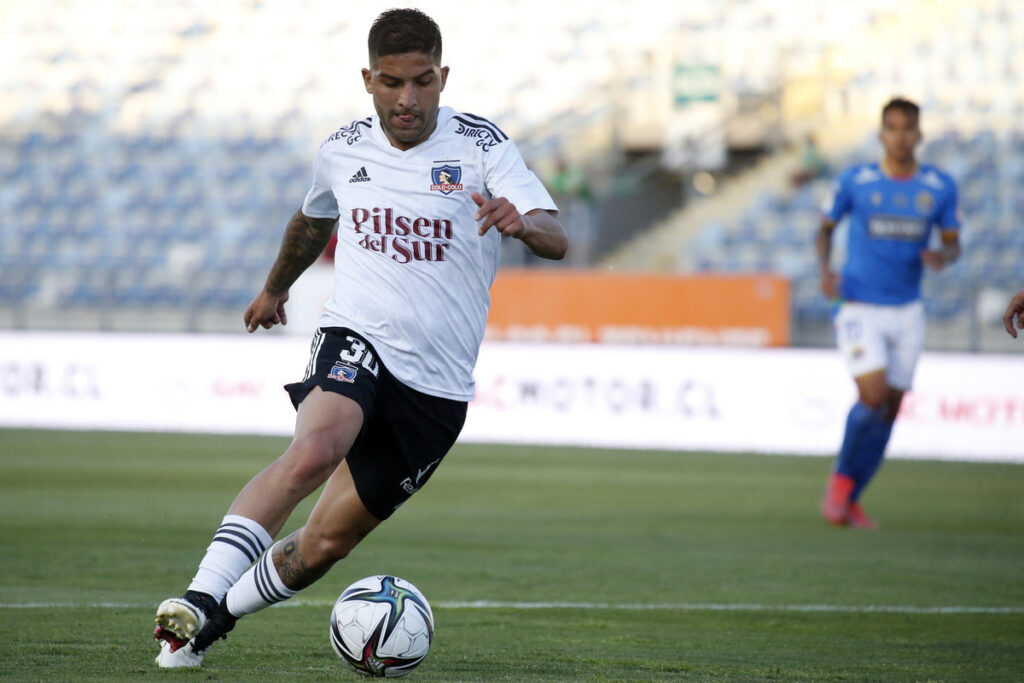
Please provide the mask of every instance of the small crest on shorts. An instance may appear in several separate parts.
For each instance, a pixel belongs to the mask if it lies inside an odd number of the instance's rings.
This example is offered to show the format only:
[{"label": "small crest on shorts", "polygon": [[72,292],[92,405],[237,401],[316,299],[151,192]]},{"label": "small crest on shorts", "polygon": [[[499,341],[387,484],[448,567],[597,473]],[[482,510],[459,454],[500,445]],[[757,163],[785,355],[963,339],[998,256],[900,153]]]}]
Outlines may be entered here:
[{"label": "small crest on shorts", "polygon": [[431,169],[431,182],[430,191],[438,191],[445,195],[449,195],[454,191],[460,191],[464,188],[461,182],[462,176],[462,171],[461,167],[446,163],[440,166],[436,166]]},{"label": "small crest on shorts", "polygon": [[332,379],[345,382],[354,383],[356,377],[358,372],[358,369],[350,365],[342,363],[336,363],[331,369],[328,376]]}]

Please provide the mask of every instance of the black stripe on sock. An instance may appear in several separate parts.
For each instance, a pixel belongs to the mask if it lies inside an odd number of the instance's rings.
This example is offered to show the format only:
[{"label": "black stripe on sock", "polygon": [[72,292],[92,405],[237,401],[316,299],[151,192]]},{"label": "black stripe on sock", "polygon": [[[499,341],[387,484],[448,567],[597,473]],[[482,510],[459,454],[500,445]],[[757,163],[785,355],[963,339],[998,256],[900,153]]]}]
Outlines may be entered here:
[{"label": "black stripe on sock", "polygon": [[214,538],[215,541],[223,534],[234,536],[246,542],[254,552],[257,557],[266,549],[255,535],[240,525],[229,524],[231,525],[223,525],[218,531]]},{"label": "black stripe on sock", "polygon": [[263,561],[261,560],[256,566],[254,570],[254,583],[258,593],[263,600],[269,604],[272,604],[277,601],[271,599],[271,597],[266,592],[261,579],[261,573],[263,566]]},{"label": "black stripe on sock", "polygon": [[220,536],[216,536],[212,541],[223,543],[235,547],[245,555],[251,564],[253,562],[259,557],[259,553],[253,553],[249,547],[238,542],[231,538]]},{"label": "black stripe on sock", "polygon": [[[283,594],[274,586],[270,572],[276,573],[276,569],[270,560],[272,554],[267,552],[261,560],[257,568],[255,575],[257,588],[266,601],[272,603],[280,602],[287,599],[288,596]],[[265,596],[271,596],[269,599]]]}]

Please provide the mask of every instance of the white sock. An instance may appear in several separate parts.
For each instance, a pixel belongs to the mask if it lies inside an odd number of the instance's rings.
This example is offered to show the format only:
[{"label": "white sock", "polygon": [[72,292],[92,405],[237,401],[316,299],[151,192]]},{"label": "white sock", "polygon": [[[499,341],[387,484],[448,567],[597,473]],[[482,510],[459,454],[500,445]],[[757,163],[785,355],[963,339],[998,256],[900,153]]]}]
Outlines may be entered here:
[{"label": "white sock", "polygon": [[226,596],[226,605],[229,612],[236,617],[247,615],[288,599],[298,592],[290,589],[285,586],[274,564],[272,557],[276,543],[231,587]]},{"label": "white sock", "polygon": [[188,589],[209,594],[219,602],[243,573],[266,549],[272,543],[272,538],[262,526],[253,520],[237,515],[228,514],[224,517]]}]

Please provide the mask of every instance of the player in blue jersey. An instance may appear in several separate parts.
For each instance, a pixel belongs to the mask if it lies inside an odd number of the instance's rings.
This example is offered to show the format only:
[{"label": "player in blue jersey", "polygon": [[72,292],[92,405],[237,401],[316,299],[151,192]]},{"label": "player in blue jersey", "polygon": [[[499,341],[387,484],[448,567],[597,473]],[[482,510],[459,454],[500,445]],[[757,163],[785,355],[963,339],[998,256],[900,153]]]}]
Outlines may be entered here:
[{"label": "player in blue jersey", "polygon": [[[834,323],[837,344],[854,378],[860,398],[849,411],[843,442],[820,509],[828,523],[874,529],[875,525],[859,504],[860,497],[881,463],[904,392],[910,389],[915,366],[923,346],[926,323],[920,288],[924,266],[939,270],[960,256],[957,188],[950,176],[933,166],[916,162],[915,149],[922,138],[919,126],[919,107],[909,100],[896,98],[884,105],[879,138],[886,154],[881,162],[857,165],[845,170],[836,181],[834,198],[826,210],[816,242],[824,295],[839,303]],[[848,255],[840,276],[831,269],[830,258],[834,227],[846,216],[849,222]],[[931,249],[928,245],[933,227],[939,229],[941,248]]]}]

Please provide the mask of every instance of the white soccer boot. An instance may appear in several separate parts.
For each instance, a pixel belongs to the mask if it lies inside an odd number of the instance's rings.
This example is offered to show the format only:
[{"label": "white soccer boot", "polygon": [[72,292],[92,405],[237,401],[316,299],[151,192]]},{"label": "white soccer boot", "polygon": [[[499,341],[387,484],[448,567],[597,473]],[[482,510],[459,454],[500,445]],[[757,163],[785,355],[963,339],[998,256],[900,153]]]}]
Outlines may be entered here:
[{"label": "white soccer boot", "polygon": [[172,650],[170,642],[163,640],[160,643],[160,651],[155,659],[155,663],[161,668],[194,668],[199,667],[207,651],[195,651],[192,642],[187,643],[185,646]]},{"label": "white soccer boot", "polygon": [[161,603],[156,613],[154,638],[167,644],[170,653],[174,653],[185,648],[191,639],[203,628],[207,620],[206,614],[196,605],[183,598],[169,598]]}]

